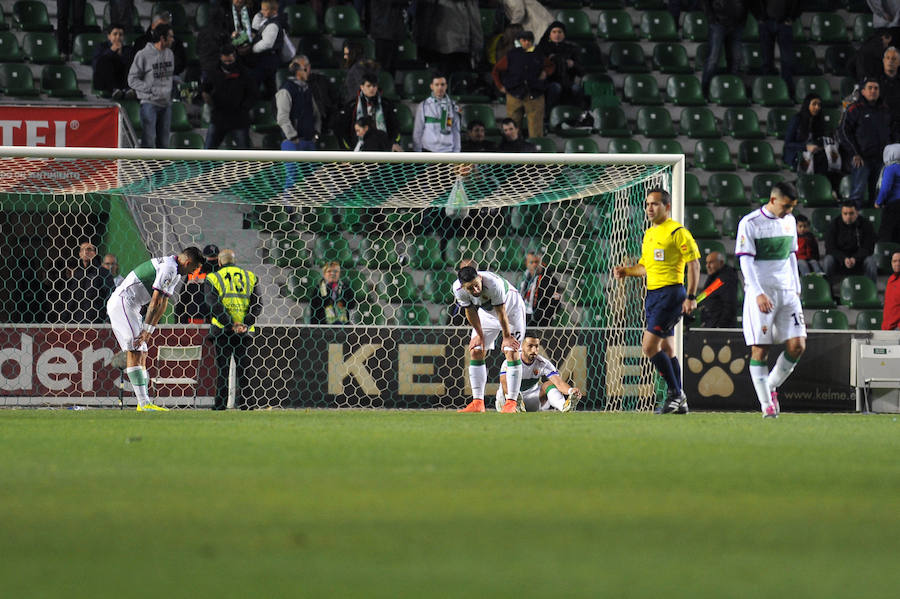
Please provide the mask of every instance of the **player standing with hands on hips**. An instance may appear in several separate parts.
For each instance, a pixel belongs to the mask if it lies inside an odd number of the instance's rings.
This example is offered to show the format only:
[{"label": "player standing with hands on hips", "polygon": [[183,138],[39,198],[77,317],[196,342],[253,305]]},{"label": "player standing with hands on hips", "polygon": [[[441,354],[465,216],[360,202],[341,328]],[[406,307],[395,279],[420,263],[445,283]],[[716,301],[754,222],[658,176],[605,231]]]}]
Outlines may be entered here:
[{"label": "player standing with hands on hips", "polygon": [[[687,397],[681,386],[681,368],[675,352],[674,328],[683,314],[691,315],[697,304],[695,296],[699,280],[699,249],[693,237],[685,227],[670,218],[671,198],[669,192],[657,187],[648,193],[645,205],[646,213],[652,224],[643,236],[641,260],[635,265],[614,267],[613,276],[620,280],[626,277],[647,277],[647,295],[645,301],[646,329],[642,339],[642,352],[653,364],[668,385],[667,399],[659,412],[663,414],[673,413],[688,414]],[[687,266],[687,290],[684,285],[685,266]]]},{"label": "player standing with hands on hips", "polygon": [[[743,330],[746,343],[751,346],[750,375],[765,418],[776,418],[780,412],[777,396],[777,389],[791,373],[805,350],[806,327],[800,297],[801,290],[796,257],[798,246],[795,218],[791,213],[797,202],[797,192],[790,183],[780,182],[773,186],[768,204],[745,216],[738,225],[735,253],[739,260],[745,283],[745,295],[743,311]],[[772,371],[767,370],[768,345],[785,343],[785,350],[780,354]]]}]

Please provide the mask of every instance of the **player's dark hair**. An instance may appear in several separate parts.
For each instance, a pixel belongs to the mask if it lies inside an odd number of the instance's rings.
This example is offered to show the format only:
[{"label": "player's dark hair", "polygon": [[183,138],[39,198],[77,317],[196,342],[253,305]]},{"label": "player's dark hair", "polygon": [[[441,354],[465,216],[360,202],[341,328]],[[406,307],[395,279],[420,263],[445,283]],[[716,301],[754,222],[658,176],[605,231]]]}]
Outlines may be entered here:
[{"label": "player's dark hair", "polygon": [[783,196],[788,198],[792,201],[797,200],[797,192],[795,187],[791,183],[783,181],[779,181],[773,185],[773,190],[777,190]]},{"label": "player's dark hair", "polygon": [[470,266],[466,266],[458,270],[458,278],[461,283],[466,283],[471,281],[475,279],[478,275],[477,271],[474,267]]},{"label": "player's dark hair", "polygon": [[652,189],[648,192],[648,196],[654,193],[659,193],[661,196],[661,200],[664,205],[669,206],[671,205],[671,197],[670,193],[666,190],[660,187],[657,187]]},{"label": "player's dark hair", "polygon": [[204,263],[204,258],[200,249],[194,246],[191,246],[183,249],[181,253],[187,256],[194,262],[200,264]]},{"label": "player's dark hair", "polygon": [[794,217],[797,223],[805,222],[809,222],[809,218],[801,213],[794,213]]}]

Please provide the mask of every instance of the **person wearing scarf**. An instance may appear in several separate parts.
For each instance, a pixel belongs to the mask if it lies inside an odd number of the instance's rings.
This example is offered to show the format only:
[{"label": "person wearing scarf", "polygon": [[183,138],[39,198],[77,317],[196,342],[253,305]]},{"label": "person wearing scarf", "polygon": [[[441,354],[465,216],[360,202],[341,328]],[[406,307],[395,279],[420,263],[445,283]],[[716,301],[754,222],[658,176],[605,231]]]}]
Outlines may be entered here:
[{"label": "person wearing scarf", "polygon": [[399,138],[399,122],[396,115],[394,104],[379,93],[378,78],[374,72],[365,72],[358,88],[356,97],[347,104],[343,108],[335,117],[333,129],[340,136],[344,148],[351,150],[358,144],[358,139],[355,130],[355,126],[359,119],[371,116],[377,129],[386,133],[392,143],[394,151],[399,151],[400,147],[397,142]]},{"label": "person wearing scarf", "polygon": [[822,109],[822,99],[818,94],[810,93],[805,98],[799,113],[794,116],[789,123],[785,132],[784,155],[784,162],[796,170],[803,157],[804,151],[812,153],[813,158],[815,173],[825,173],[828,169],[827,159],[824,154],[824,145],[822,139],[826,134],[826,126]]},{"label": "person wearing scarf", "polygon": [[418,105],[414,119],[413,146],[414,151],[441,152],[461,152],[460,120],[459,109],[455,102],[447,95],[447,80],[443,75],[435,74],[432,78],[430,86],[432,94]]},{"label": "person wearing scarf", "polygon": [[323,267],[323,278],[313,290],[310,299],[310,324],[326,324],[331,325],[350,324],[350,311],[356,304],[353,292],[349,285],[340,279],[341,270],[339,262],[327,262]]}]

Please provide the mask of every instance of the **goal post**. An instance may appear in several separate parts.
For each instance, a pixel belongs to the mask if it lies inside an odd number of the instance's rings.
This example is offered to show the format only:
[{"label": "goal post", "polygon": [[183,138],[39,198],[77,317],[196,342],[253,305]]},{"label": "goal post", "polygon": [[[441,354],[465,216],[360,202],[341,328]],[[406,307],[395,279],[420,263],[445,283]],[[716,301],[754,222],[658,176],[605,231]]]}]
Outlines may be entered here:
[{"label": "goal post", "polygon": [[[547,275],[556,280],[556,312],[540,326],[543,350],[567,378],[589,393],[581,409],[650,410],[661,389],[649,364],[640,357],[645,283],[637,278],[617,282],[609,275],[614,265],[637,259],[647,222],[642,205],[648,190],[659,185],[673,193],[673,219],[683,217],[684,161],[683,155],[362,153],[2,147],[0,151],[0,213],[5,231],[3,255],[29,253],[32,272],[24,273],[29,260],[5,261],[1,291],[18,299],[0,317],[0,405],[116,405],[118,372],[107,365],[118,349],[102,314],[84,315],[86,273],[74,268],[82,241],[118,257],[122,276],[150,256],[170,254],[186,246],[234,248],[238,264],[257,273],[263,307],[252,349],[244,402],[249,407],[458,407],[467,400],[467,328],[453,312],[451,287],[459,260],[467,258],[518,286],[524,277],[527,253],[540,255]],[[175,369],[158,378],[195,381],[156,390],[163,405],[209,405],[216,369],[207,343],[199,363],[166,364],[151,347],[150,370]],[[168,313],[153,345],[172,347],[202,345],[206,327],[188,322],[183,310]],[[340,287],[321,285],[324,265],[340,268]],[[496,387],[500,352],[490,352],[488,394]],[[338,291],[349,293],[350,305],[321,309]],[[173,300],[187,306],[196,288],[191,283]]]}]

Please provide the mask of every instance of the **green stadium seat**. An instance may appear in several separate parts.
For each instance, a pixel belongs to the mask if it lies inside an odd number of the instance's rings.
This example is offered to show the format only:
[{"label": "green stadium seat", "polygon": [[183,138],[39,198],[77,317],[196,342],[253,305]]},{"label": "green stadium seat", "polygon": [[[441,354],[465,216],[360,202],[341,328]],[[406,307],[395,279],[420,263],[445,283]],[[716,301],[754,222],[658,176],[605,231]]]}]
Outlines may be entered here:
[{"label": "green stadium seat", "polygon": [[430,87],[432,75],[431,71],[425,70],[408,71],[404,76],[403,83],[403,95],[405,99],[411,100],[417,102],[421,101],[430,96],[431,92]]},{"label": "green stadium seat", "polygon": [[656,42],[665,41],[677,41],[679,38],[676,25],[672,16],[668,11],[662,10],[650,10],[642,14],[640,24],[640,29],[642,37],[647,40]]},{"label": "green stadium seat", "polygon": [[590,137],[567,138],[564,148],[564,153],[600,153],[599,147],[596,141]]},{"label": "green stadium seat", "polygon": [[876,284],[870,279],[861,275],[851,275],[844,278],[840,285],[840,304],[855,309],[872,309],[882,307],[882,305],[878,298]]},{"label": "green stadium seat", "polygon": [[871,208],[863,208],[860,213],[859,217],[868,220],[876,232],[880,229],[882,213],[881,209],[874,208],[870,207]]},{"label": "green stadium seat", "polygon": [[406,104],[399,102],[395,105],[394,111],[398,124],[400,133],[403,134],[411,135],[414,127],[414,118],[411,110]]},{"label": "green stadium seat", "polygon": [[80,99],[84,97],[83,92],[79,89],[76,75],[72,67],[65,65],[47,65],[42,68],[41,75],[41,88],[49,97],[58,98]]},{"label": "green stadium seat", "polygon": [[873,14],[859,14],[854,18],[853,25],[853,40],[857,42],[864,42],[872,36],[874,32],[873,19]]},{"label": "green stadium seat", "polygon": [[793,20],[792,27],[792,32],[793,38],[796,43],[804,43],[808,41],[809,37],[806,32],[803,26],[802,19],[798,18]]},{"label": "green stadium seat", "polygon": [[271,150],[280,150],[281,144],[283,140],[283,134],[279,131],[271,131],[263,135],[262,149]]},{"label": "green stadium seat", "polygon": [[795,85],[795,98],[797,98],[797,103],[801,103],[808,93],[817,93],[822,99],[823,106],[831,107],[839,105],[839,99],[834,97],[828,80],[823,76],[804,76],[796,78]]},{"label": "green stadium seat", "polygon": [[31,62],[38,64],[61,64],[63,61],[59,51],[55,34],[48,32],[29,32],[24,34],[22,42],[24,53]]},{"label": "green stadium seat", "polygon": [[607,75],[596,73],[587,73],[582,80],[584,92],[591,100],[591,107],[594,108],[601,106],[619,106],[620,102],[612,79]]},{"label": "green stadium seat", "polygon": [[748,204],[746,193],[741,178],[737,174],[729,173],[717,173],[710,176],[707,183],[707,189],[709,200],[719,206],[735,206],[746,207]]},{"label": "green stadium seat", "polygon": [[605,288],[605,278],[595,275],[588,274],[580,278],[572,278],[568,290],[569,297],[579,306],[585,306],[597,309],[605,302],[606,289]]},{"label": "green stadium seat", "polygon": [[700,261],[701,265],[705,263],[705,259],[711,252],[717,252],[724,256],[727,255],[724,245],[720,241],[714,240],[702,239],[697,241],[699,251],[701,255]]},{"label": "green stadium seat", "polygon": [[878,265],[878,270],[880,274],[885,275],[892,273],[891,257],[896,252],[900,251],[900,243],[880,241],[875,243],[874,255]]},{"label": "green stadium seat", "polygon": [[[131,8],[131,24],[123,24],[126,28],[126,37],[128,34],[143,33],[143,28],[140,21],[140,12],[134,8],[134,0],[130,0]],[[103,2],[103,22],[106,27],[111,23],[111,19],[110,2]]]},{"label": "green stadium seat", "polygon": [[706,42],[709,37],[709,30],[707,17],[703,11],[692,11],[684,14],[682,22],[682,33],[683,39],[695,42]]},{"label": "green stadium seat", "polygon": [[818,66],[817,58],[815,52],[811,46],[802,45],[794,45],[794,75],[807,76],[817,76],[822,74],[822,70]]},{"label": "green stadium seat", "polygon": [[119,103],[125,113],[129,124],[134,131],[138,133],[142,130],[142,126],[140,116],[140,103],[136,100],[124,100]]},{"label": "green stadium seat", "polygon": [[298,215],[300,219],[299,227],[304,228],[316,233],[331,233],[337,230],[338,226],[335,218],[335,214],[331,208],[319,206],[318,207],[304,208]]},{"label": "green stadium seat", "polygon": [[661,10],[667,8],[667,0],[632,0],[632,4],[635,10],[640,11]]},{"label": "green stadium seat", "polygon": [[525,252],[518,237],[494,237],[487,240],[484,250],[484,259],[491,270],[510,271],[516,271],[525,269]]},{"label": "green stadium seat", "polygon": [[[468,124],[474,120],[479,120],[484,123],[487,134],[495,134],[498,130],[492,106],[488,104],[466,104],[461,107],[462,124],[465,129],[468,129]],[[409,124],[411,134],[413,123],[411,113]],[[551,124],[553,118],[551,112]]]},{"label": "green stadium seat", "polygon": [[781,77],[769,75],[770,76],[760,76],[755,78],[752,85],[752,96],[753,102],[760,105],[769,107],[776,106],[790,106],[794,104],[788,92],[787,85]]},{"label": "green stadium seat", "polygon": [[12,10],[13,22],[16,28],[22,31],[33,32],[49,32],[53,31],[53,27],[50,21],[48,11],[44,2],[33,0],[19,0],[14,3]]},{"label": "green stadium seat", "polygon": [[811,329],[838,330],[845,330],[849,329],[849,323],[846,313],[838,309],[828,309],[824,310],[817,310],[813,315]]},{"label": "green stadium seat", "polygon": [[577,122],[581,117],[583,111],[580,107],[569,105],[557,105],[551,109],[549,117],[551,130],[558,135],[565,137],[581,137],[590,134],[591,127],[571,126],[568,123]]},{"label": "green stadium seat", "polygon": [[73,40],[73,45],[72,60],[80,64],[88,65],[92,63],[93,56],[95,51],[98,46],[107,40],[106,34],[100,33],[78,33]]},{"label": "green stadium seat", "polygon": [[744,42],[755,42],[759,40],[758,23],[754,15],[751,12],[747,17],[741,39]]},{"label": "green stadium seat", "polygon": [[606,69],[602,51],[596,41],[592,39],[590,40],[576,40],[575,43],[579,52],[579,63],[587,74],[594,73],[603,73]]},{"label": "green stadium seat", "polygon": [[12,32],[6,31],[0,31],[0,62],[4,63],[21,62],[25,60],[25,54],[23,53],[16,37]]},{"label": "green stadium seat", "polygon": [[329,68],[335,68],[339,66],[340,60],[335,54],[330,38],[322,35],[308,35],[298,39],[297,53],[306,55],[318,71]]},{"label": "green stadium seat", "polygon": [[441,252],[440,241],[437,237],[421,236],[415,239],[408,250],[410,261],[410,267],[417,269],[439,269],[444,267],[444,261]]},{"label": "green stadium seat", "polygon": [[883,321],[883,310],[863,310],[858,312],[855,324],[855,328],[859,330],[876,331],[881,329]]},{"label": "green stadium seat", "polygon": [[346,75],[346,71],[338,68],[322,68],[317,70],[321,76],[325,77],[332,85],[339,89],[343,88]]},{"label": "green stadium seat", "polygon": [[330,261],[338,261],[344,269],[354,266],[353,254],[350,248],[349,243],[345,238],[337,235],[317,237],[314,243],[313,255],[316,265],[321,266]]},{"label": "green stadium seat", "polygon": [[[194,23],[196,27],[195,31],[199,31],[208,26],[210,21],[209,17],[210,11],[210,5],[207,3],[200,3],[197,7],[194,17]],[[287,31],[289,35],[300,35],[300,34],[292,32],[291,23],[290,9],[297,5],[293,5],[282,7],[287,23]]]},{"label": "green stadium seat", "polygon": [[598,23],[597,30],[599,39],[610,41],[632,41],[638,39],[629,13],[623,10],[601,10],[598,14]]},{"label": "green stadium seat", "polygon": [[150,13],[152,15],[163,13],[169,13],[173,29],[177,35],[191,32],[192,23],[187,16],[185,8],[181,2],[168,1],[166,2],[156,2],[152,7]]},{"label": "green stadium seat", "polygon": [[539,235],[544,229],[544,211],[540,205],[534,204],[526,204],[511,207],[509,213],[509,225],[514,232],[520,235],[525,235],[530,236]]},{"label": "green stadium seat", "polygon": [[622,73],[645,73],[650,70],[646,63],[646,60],[642,46],[639,43],[618,41],[611,44],[609,50],[609,65],[612,70]]},{"label": "green stadium seat", "polygon": [[407,38],[397,44],[397,52],[396,63],[398,68],[407,69],[416,69],[424,66],[418,57],[417,46],[413,40]]},{"label": "green stadium seat", "polygon": [[841,17],[835,13],[814,13],[810,20],[810,36],[812,40],[822,43],[847,43],[849,40],[846,25]]},{"label": "green stadium seat", "polygon": [[716,75],[711,79],[710,86],[710,99],[712,103],[724,106],[747,106],[750,102],[746,95],[744,85],[740,77],[736,75]]},{"label": "green stadium seat", "polygon": [[539,153],[555,153],[558,151],[555,140],[550,137],[536,137],[532,138],[528,138],[527,141],[535,145]]},{"label": "green stadium seat", "polygon": [[625,77],[623,85],[623,96],[630,104],[637,105],[662,105],[663,101],[658,88],[655,77],[649,74],[630,74]]},{"label": "green stadium seat", "polygon": [[606,137],[627,137],[631,135],[631,131],[628,125],[627,119],[621,107],[602,107],[597,109],[597,114],[598,118],[595,127],[599,135]]},{"label": "green stadium seat", "polygon": [[811,207],[834,206],[836,202],[832,195],[832,189],[830,181],[825,175],[817,174],[811,175],[799,175],[796,186],[800,201],[803,205]]},{"label": "green stadium seat", "polygon": [[839,90],[841,98],[845,98],[854,92],[857,83],[852,77],[846,76],[841,79],[839,86]]},{"label": "green stadium seat", "polygon": [[361,244],[362,258],[367,267],[371,269],[379,269],[383,270],[392,267],[401,265],[401,257],[398,252],[396,241],[389,237],[365,238]]},{"label": "green stadium seat", "polygon": [[255,103],[251,110],[251,116],[252,122],[251,127],[255,132],[262,133],[281,130],[276,121],[276,116],[274,107],[272,101],[260,101]]},{"label": "green stadium seat", "polygon": [[452,291],[452,287],[457,278],[455,271],[445,270],[439,271],[430,271],[425,274],[423,293],[423,299],[431,302],[445,305],[455,302],[454,296]]},{"label": "green stadium seat", "polygon": [[706,106],[706,100],[703,95],[700,80],[696,77],[692,75],[672,75],[667,79],[666,88],[666,93],[671,102],[677,106]]},{"label": "green stadium seat", "polygon": [[590,239],[581,241],[576,244],[569,243],[569,251],[566,256],[566,262],[574,268],[578,268],[585,273],[608,273],[610,268],[607,255],[603,250],[601,245],[596,243],[593,239]]},{"label": "green stadium seat", "polygon": [[393,303],[402,303],[419,301],[419,291],[411,274],[405,272],[392,270],[382,271],[382,273],[376,289],[379,297],[383,301]]},{"label": "green stadium seat", "polygon": [[[354,270],[342,270],[342,278],[347,282],[353,293],[357,303],[362,303],[370,300],[369,296],[373,288],[369,281],[368,276],[362,272]],[[314,283],[319,281],[319,273],[316,273],[316,277],[313,278]]]},{"label": "green stadium seat", "polygon": [[754,109],[742,107],[732,107],[725,110],[723,118],[723,124],[722,128],[725,135],[729,135],[737,139],[761,139],[765,137],[760,127],[757,115]]},{"label": "green stadium seat", "polygon": [[0,9],[0,31],[7,31],[10,29],[10,25],[6,18],[6,17],[2,9]]},{"label": "green stadium seat", "polygon": [[685,208],[685,214],[683,223],[696,239],[718,239],[720,235],[715,223],[715,218],[711,210],[705,206],[693,206]]},{"label": "green stadium seat", "polygon": [[430,326],[432,323],[427,307],[420,305],[407,305],[401,307],[397,310],[398,318],[398,325],[403,326]]},{"label": "green stadium seat", "polygon": [[356,208],[342,208],[334,210],[339,229],[343,231],[354,232],[360,231],[364,225],[363,216],[365,210]]},{"label": "green stadium seat", "polygon": [[762,73],[762,57],[760,45],[756,43],[745,43],[742,45],[743,67],[747,74],[758,75]]},{"label": "green stadium seat", "polygon": [[360,17],[355,8],[351,5],[340,5],[338,6],[329,6],[326,10],[324,16],[325,32],[333,36],[344,37],[361,37],[366,35],[361,23]]},{"label": "green stadium seat", "polygon": [[643,152],[640,142],[634,139],[624,138],[614,138],[609,140],[607,151],[608,153],[623,154],[639,154]]},{"label": "green stadium seat", "polygon": [[317,34],[319,31],[319,27],[314,10],[310,4],[294,4],[283,8],[286,13],[289,31],[291,36],[301,36]]},{"label": "green stadium seat", "polygon": [[303,301],[309,298],[313,288],[317,281],[319,276],[316,271],[305,268],[295,268],[288,277],[286,285],[289,297],[299,301]]},{"label": "green stadium seat", "polygon": [[727,145],[724,141],[712,139],[701,139],[695,144],[694,153],[694,159],[696,166],[705,170],[712,171],[732,171],[736,169],[735,163],[732,159]]},{"label": "green stadium seat", "polygon": [[360,303],[355,310],[351,311],[351,318],[356,324],[368,326],[383,326],[387,323],[383,313],[383,307],[378,302],[368,302],[364,303]]},{"label": "green stadium seat", "polygon": [[464,238],[452,238],[447,240],[445,251],[446,263],[455,269],[462,259],[473,259],[477,260],[483,257],[483,252],[480,239]]},{"label": "green stadium seat", "polygon": [[[276,266],[283,268],[298,268],[306,265],[308,260],[309,254],[305,241],[296,236],[288,236],[278,239],[276,245],[269,250],[269,258],[273,261]],[[273,220],[268,222],[279,223],[283,222],[281,218],[283,211],[278,211],[281,213]],[[270,228],[268,227],[271,231],[274,227]]]},{"label": "green stadium seat", "polygon": [[769,110],[767,117],[767,136],[779,139],[784,139],[787,129],[788,124],[795,114],[797,114],[797,110],[792,108],[773,108]]},{"label": "green stadium seat", "polygon": [[818,239],[824,239],[824,235],[830,226],[833,220],[840,217],[840,208],[836,207],[822,207],[814,210],[810,218],[812,230]]},{"label": "green stadium seat", "polygon": [[683,148],[680,142],[676,139],[658,138],[654,138],[649,141],[647,148],[647,153],[664,154],[684,154]]},{"label": "green stadium seat", "polygon": [[813,309],[826,309],[833,308],[835,304],[832,297],[829,283],[823,276],[816,274],[809,274],[802,277],[801,282],[801,302],[804,308]]},{"label": "green stadium seat", "polygon": [[[695,54],[694,70],[703,72],[702,71],[709,56],[710,48],[708,43],[705,42],[698,44]],[[717,71],[724,71],[727,66],[724,53],[723,51],[719,56],[716,66]]]},{"label": "green stadium seat", "polygon": [[465,103],[469,102],[478,103],[485,103],[491,101],[490,88],[485,80],[480,74],[473,72],[455,72],[450,75],[449,84],[449,92],[457,102]]},{"label": "green stadium seat", "polygon": [[784,177],[781,175],[769,173],[763,173],[754,176],[751,185],[751,198],[757,200],[761,203],[767,202],[771,192],[772,187],[778,182],[783,181]]},{"label": "green stadium seat", "polygon": [[654,47],[652,55],[652,62],[654,70],[658,71],[665,74],[689,74],[693,72],[693,68],[691,67],[686,49],[681,44],[675,43],[659,43]]},{"label": "green stadium seat", "polygon": [[703,205],[704,201],[698,177],[692,173],[685,173],[684,186],[685,200],[685,204],[690,205]]},{"label": "green stadium seat", "polygon": [[720,137],[715,117],[713,113],[709,108],[703,107],[690,107],[683,110],[680,117],[680,127],[682,134],[694,139],[716,139]]},{"label": "green stadium seat", "polygon": [[579,325],[583,328],[605,328],[607,325],[607,318],[605,312],[602,308],[596,308],[589,306],[584,306],[580,312],[580,316]]},{"label": "green stadium seat", "polygon": [[33,77],[30,68],[23,64],[0,63],[0,90],[4,95],[16,97],[31,97],[38,96],[40,92],[35,86]]},{"label": "green stadium seat", "polygon": [[825,71],[829,74],[842,77],[850,75],[850,65],[852,60],[855,55],[855,51],[853,47],[849,45],[834,44],[826,48],[824,60]]},{"label": "green stadium seat", "polygon": [[823,108],[822,113],[827,132],[832,133],[838,129],[842,112],[840,108]]},{"label": "green stadium seat", "polygon": [[172,102],[171,119],[170,129],[172,132],[183,131],[188,131],[192,129],[192,127],[188,119],[187,112],[184,103],[176,101],[177,102]]},{"label": "green stadium seat", "polygon": [[729,206],[723,210],[722,217],[722,222],[721,233],[723,237],[735,239],[739,222],[745,215],[757,209],[745,207]]},{"label": "green stadium seat", "polygon": [[769,171],[776,171],[781,169],[776,160],[772,146],[766,141],[747,140],[740,143],[738,153],[738,162],[741,167],[752,172]]}]

